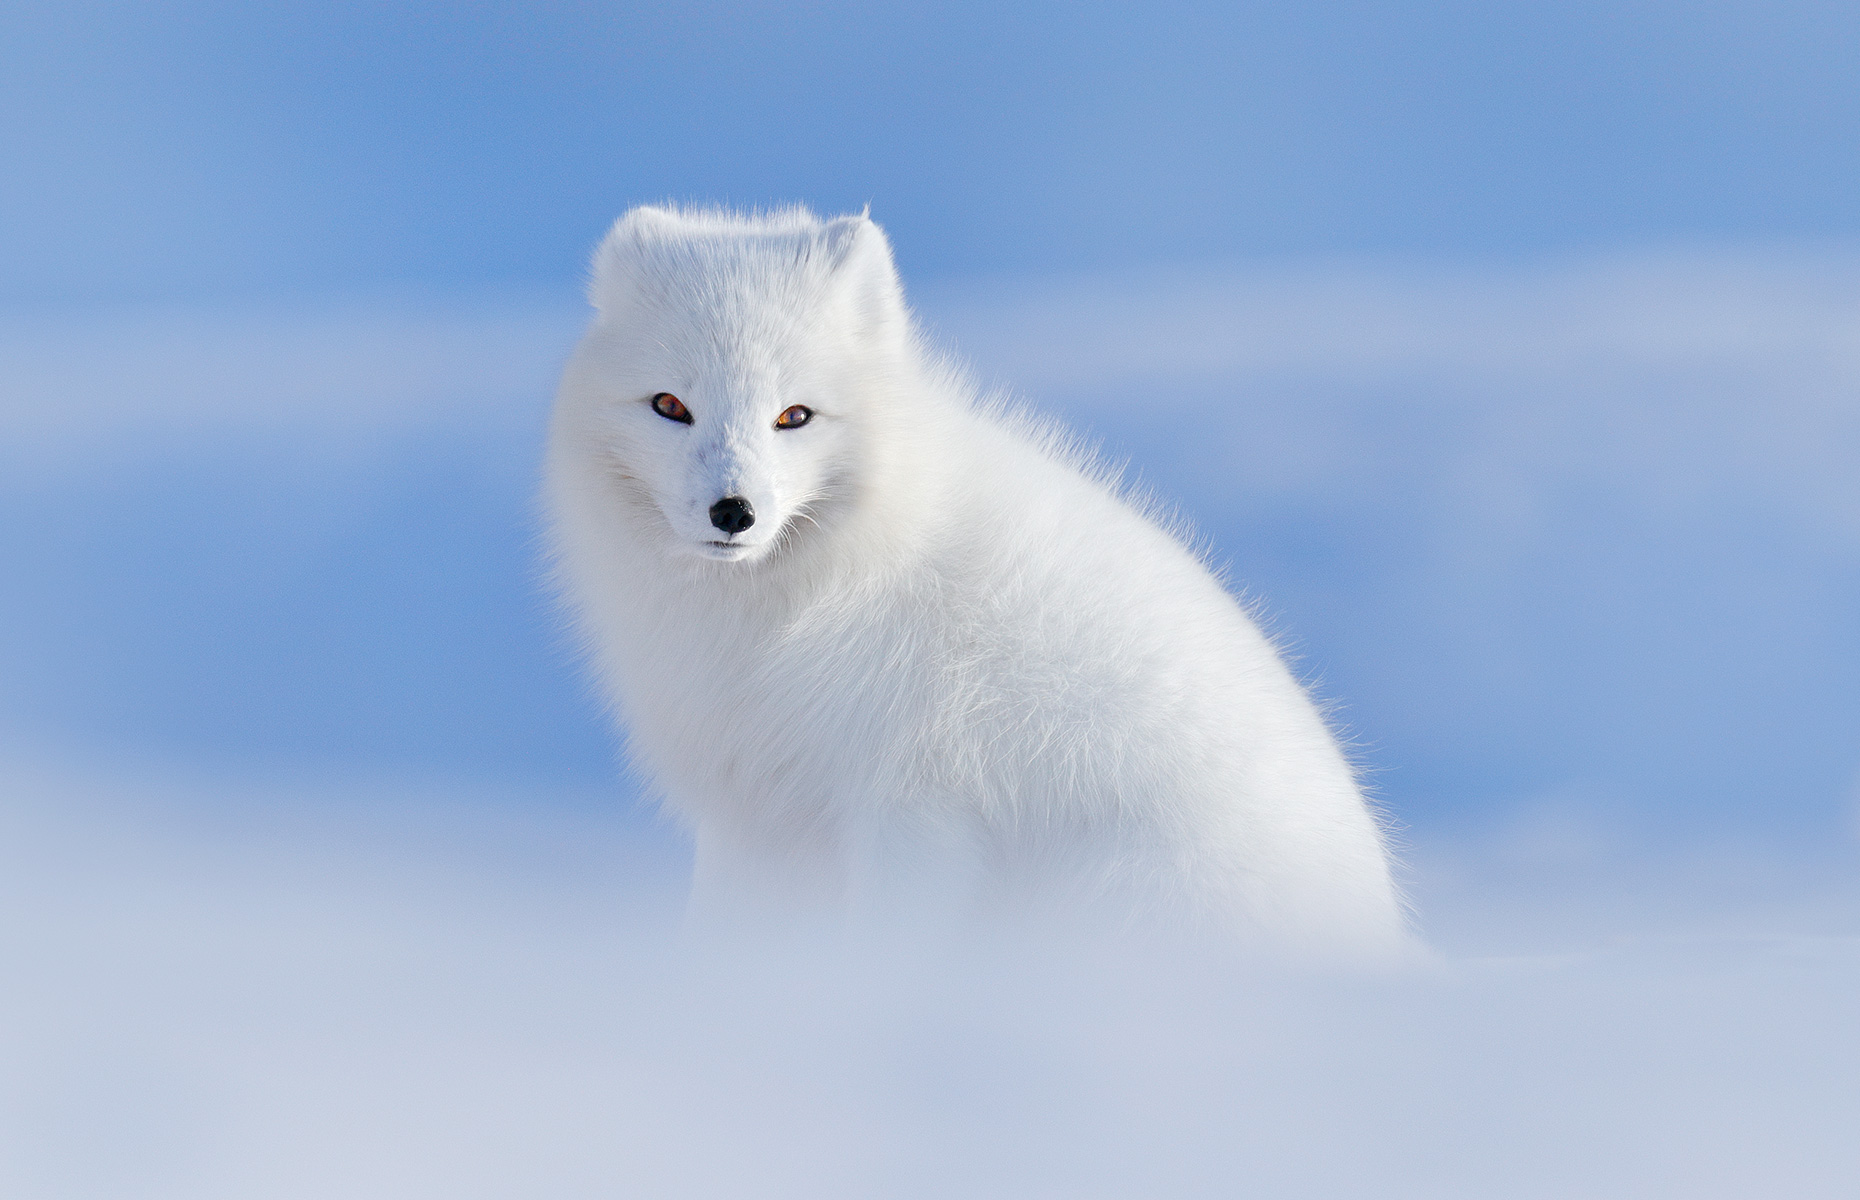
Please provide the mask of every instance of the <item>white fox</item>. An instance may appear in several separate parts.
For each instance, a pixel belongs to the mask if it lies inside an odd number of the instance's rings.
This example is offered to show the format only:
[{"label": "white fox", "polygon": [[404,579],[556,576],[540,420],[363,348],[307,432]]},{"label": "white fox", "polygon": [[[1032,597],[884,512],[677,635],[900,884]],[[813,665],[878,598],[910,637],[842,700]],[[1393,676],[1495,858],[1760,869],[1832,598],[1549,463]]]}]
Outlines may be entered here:
[{"label": "white fox", "polygon": [[957,916],[1076,911],[1295,948],[1398,949],[1407,935],[1381,832],[1323,718],[1239,604],[1173,533],[1122,495],[1107,473],[1050,427],[987,404],[924,346],[907,310],[885,233],[864,215],[822,220],[801,209],[758,215],[642,206],[621,217],[596,253],[590,288],[596,317],[564,373],[553,421],[546,480],[558,577],[637,759],[696,838],[693,913],[727,916],[800,907],[865,916],[928,903]]}]

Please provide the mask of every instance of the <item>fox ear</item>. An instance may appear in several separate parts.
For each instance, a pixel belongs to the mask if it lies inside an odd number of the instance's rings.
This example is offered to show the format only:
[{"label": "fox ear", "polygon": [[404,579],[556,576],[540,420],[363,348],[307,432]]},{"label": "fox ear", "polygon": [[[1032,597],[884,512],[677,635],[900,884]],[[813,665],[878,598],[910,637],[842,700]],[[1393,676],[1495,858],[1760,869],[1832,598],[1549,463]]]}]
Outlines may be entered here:
[{"label": "fox ear", "polygon": [[840,294],[847,300],[862,326],[873,331],[902,325],[906,314],[901,285],[888,239],[880,226],[865,213],[832,219],[823,226],[822,237]]},{"label": "fox ear", "polygon": [[595,252],[591,263],[587,291],[588,300],[598,311],[610,311],[630,291],[637,276],[641,250],[665,240],[683,226],[681,215],[674,210],[644,204],[629,210],[614,223]]}]

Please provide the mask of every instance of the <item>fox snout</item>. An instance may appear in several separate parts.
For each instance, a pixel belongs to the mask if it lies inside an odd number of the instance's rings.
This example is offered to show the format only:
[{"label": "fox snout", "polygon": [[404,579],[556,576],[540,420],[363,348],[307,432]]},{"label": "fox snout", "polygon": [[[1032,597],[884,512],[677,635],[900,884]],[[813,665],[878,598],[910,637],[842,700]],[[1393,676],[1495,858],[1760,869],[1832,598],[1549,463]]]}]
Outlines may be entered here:
[{"label": "fox snout", "polygon": [[709,507],[709,518],[712,525],[727,535],[733,535],[743,532],[755,524],[755,517],[752,505],[745,497],[731,494],[718,500]]}]

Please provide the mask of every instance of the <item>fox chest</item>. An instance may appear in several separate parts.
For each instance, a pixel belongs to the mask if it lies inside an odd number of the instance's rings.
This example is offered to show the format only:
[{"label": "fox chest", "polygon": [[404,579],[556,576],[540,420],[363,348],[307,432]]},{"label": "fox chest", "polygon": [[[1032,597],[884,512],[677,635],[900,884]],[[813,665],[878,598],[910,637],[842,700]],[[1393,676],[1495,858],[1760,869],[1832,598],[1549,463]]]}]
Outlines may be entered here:
[{"label": "fox chest", "polygon": [[663,637],[628,665],[624,707],[636,750],[672,790],[800,805],[898,790],[916,769],[950,705],[945,659],[932,639],[892,612],[847,613],[844,609],[754,630],[743,624],[722,626],[704,636]]}]

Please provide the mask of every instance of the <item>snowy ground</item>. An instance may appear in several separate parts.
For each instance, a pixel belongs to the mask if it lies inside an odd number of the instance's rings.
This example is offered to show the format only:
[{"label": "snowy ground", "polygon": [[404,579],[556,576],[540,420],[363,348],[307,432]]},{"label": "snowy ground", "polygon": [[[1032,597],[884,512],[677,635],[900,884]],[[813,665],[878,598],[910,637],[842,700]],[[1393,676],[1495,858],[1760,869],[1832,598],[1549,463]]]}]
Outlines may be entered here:
[{"label": "snowy ground", "polygon": [[1206,954],[993,942],[963,948],[793,943],[682,950],[672,931],[680,864],[674,843],[632,817],[401,786],[275,791],[197,780],[159,788],[12,764],[0,816],[0,955],[8,965],[0,1006],[0,1194],[34,1197],[962,1196],[1850,1196],[1860,1173],[1859,915],[1851,873],[1705,856],[1653,864],[1503,870],[1516,851],[1488,840],[1414,868],[1440,961],[1367,978],[1262,972]]}]

